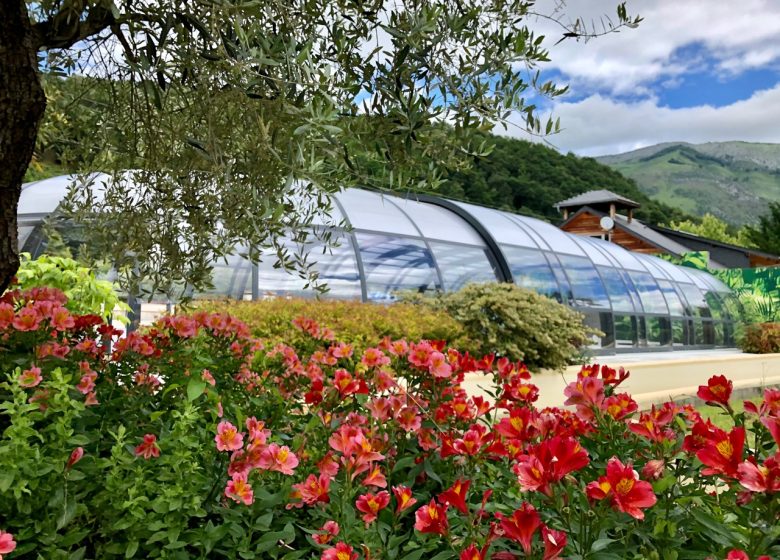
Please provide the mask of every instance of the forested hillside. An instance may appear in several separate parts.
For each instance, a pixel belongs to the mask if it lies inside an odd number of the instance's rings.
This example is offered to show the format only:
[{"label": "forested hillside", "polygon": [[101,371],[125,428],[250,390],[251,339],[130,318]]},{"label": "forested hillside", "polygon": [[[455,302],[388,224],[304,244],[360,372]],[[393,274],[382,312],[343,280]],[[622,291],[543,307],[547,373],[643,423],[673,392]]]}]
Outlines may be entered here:
[{"label": "forested hillside", "polygon": [[499,136],[491,136],[496,147],[488,157],[474,160],[472,168],[462,173],[452,174],[440,194],[471,202],[514,211],[543,218],[554,222],[561,219],[554,207],[555,203],[589,190],[607,189],[639,202],[642,206],[636,214],[639,219],[658,224],[684,219],[687,215],[680,211],[651,199],[639,189],[634,181],[605,165],[591,158],[581,158],[571,154],[563,155],[545,145]]},{"label": "forested hillside", "polygon": [[766,214],[770,202],[780,202],[780,144],[770,144],[739,142],[715,142],[702,144],[668,143],[651,146],[628,153],[597,158],[602,162],[634,180],[645,194],[657,200],[698,216],[710,213],[734,226],[756,223],[760,215]]}]

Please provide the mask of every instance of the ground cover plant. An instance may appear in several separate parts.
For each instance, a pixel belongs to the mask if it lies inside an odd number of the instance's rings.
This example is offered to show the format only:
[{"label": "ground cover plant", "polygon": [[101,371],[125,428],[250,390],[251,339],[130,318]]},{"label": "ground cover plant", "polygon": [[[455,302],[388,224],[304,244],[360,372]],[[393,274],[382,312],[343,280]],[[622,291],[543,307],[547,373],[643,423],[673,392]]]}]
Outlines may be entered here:
[{"label": "ground cover plant", "polygon": [[[692,407],[668,403],[640,413],[634,400],[619,389],[628,372],[586,365],[565,391],[567,409],[536,409],[537,389],[522,363],[462,353],[440,341],[385,340],[360,352],[323,326],[301,317],[292,326],[303,334],[294,347],[282,343],[264,347],[241,322],[218,312],[164,318],[146,331],[121,338],[97,316],[68,313],[62,292],[38,288],[6,293],[0,302],[0,552],[1,558],[267,558],[340,560],[635,559],[763,559],[779,556],[780,470],[780,391],[767,388],[763,401],[734,414],[729,380],[715,375],[699,391],[699,397],[733,418],[727,431],[702,420]],[[478,371],[490,376],[495,403],[464,393],[459,382]]]}]

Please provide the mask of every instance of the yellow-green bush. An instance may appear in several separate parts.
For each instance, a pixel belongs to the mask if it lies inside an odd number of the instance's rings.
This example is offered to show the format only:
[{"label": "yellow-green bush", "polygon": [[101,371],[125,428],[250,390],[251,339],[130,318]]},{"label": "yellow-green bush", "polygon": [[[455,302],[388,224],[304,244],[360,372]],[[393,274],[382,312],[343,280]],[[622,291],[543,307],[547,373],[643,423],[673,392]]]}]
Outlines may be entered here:
[{"label": "yellow-green bush", "polygon": [[744,336],[741,339],[741,347],[744,352],[761,354],[766,353],[776,353],[780,352],[780,323],[761,323],[757,324],[749,325],[745,328]]},{"label": "yellow-green bush", "polygon": [[465,330],[466,335],[474,342],[472,347],[479,353],[495,352],[514,360],[523,360],[530,369],[557,369],[579,361],[581,357],[581,349],[587,342],[588,336],[597,332],[584,325],[582,315],[572,309],[533,291],[510,284],[470,284],[458,292],[441,294],[431,298],[412,296],[406,300],[420,302],[423,306],[447,311]]},{"label": "yellow-green bush", "polygon": [[262,338],[270,345],[281,341],[293,345],[302,334],[291,326],[292,319],[303,316],[315,320],[322,326],[333,330],[338,340],[352,343],[359,349],[375,345],[386,335],[394,339],[404,338],[411,340],[427,339],[446,340],[449,344],[465,349],[472,348],[463,328],[444,311],[410,304],[396,303],[387,305],[349,301],[319,301],[299,298],[289,299],[278,298],[258,301],[219,301],[197,302],[198,308],[216,312],[226,312],[247,323],[255,336]]}]

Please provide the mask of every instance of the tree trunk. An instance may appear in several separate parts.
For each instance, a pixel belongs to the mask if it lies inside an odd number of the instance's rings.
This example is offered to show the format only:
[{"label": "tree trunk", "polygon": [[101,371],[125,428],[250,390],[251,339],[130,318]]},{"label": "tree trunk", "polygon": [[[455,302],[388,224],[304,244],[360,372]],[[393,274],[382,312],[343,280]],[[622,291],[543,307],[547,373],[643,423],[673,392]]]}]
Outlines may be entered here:
[{"label": "tree trunk", "polygon": [[1,13],[0,24],[0,293],[6,289],[19,267],[17,209],[23,178],[32,158],[38,131],[46,106],[46,98],[38,76],[37,52],[27,11],[25,0],[0,0]]}]

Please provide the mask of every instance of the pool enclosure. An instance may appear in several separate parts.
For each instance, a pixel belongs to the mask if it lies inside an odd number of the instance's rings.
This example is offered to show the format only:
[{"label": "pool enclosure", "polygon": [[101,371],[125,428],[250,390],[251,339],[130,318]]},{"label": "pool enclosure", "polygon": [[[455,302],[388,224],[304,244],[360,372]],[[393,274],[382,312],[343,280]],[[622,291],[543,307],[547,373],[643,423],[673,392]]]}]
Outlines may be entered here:
[{"label": "pool enclosure", "polygon": [[[608,241],[569,234],[544,221],[511,213],[431,196],[409,195],[408,199],[359,189],[347,189],[335,196],[333,218],[347,227],[334,229],[339,245],[329,249],[314,242],[305,246],[329,290],[325,297],[390,303],[402,289],[423,292],[456,290],[468,283],[490,281],[513,282],[555,299],[582,312],[588,323],[606,334],[594,342],[594,349],[617,351],[733,346],[735,328],[740,318],[739,305],[728,287],[712,275],[690,268],[677,266],[654,256],[630,252]],[[254,266],[237,252],[215,268],[213,291],[195,296],[246,299],[292,295],[314,297],[314,292],[303,289],[306,281],[273,266],[273,258]],[[48,242],[42,227],[44,218],[55,213],[72,179],[62,176],[24,185],[18,209],[20,249],[35,256],[45,252]],[[67,224],[58,224],[59,231],[67,244],[89,243],[70,234]]]}]

